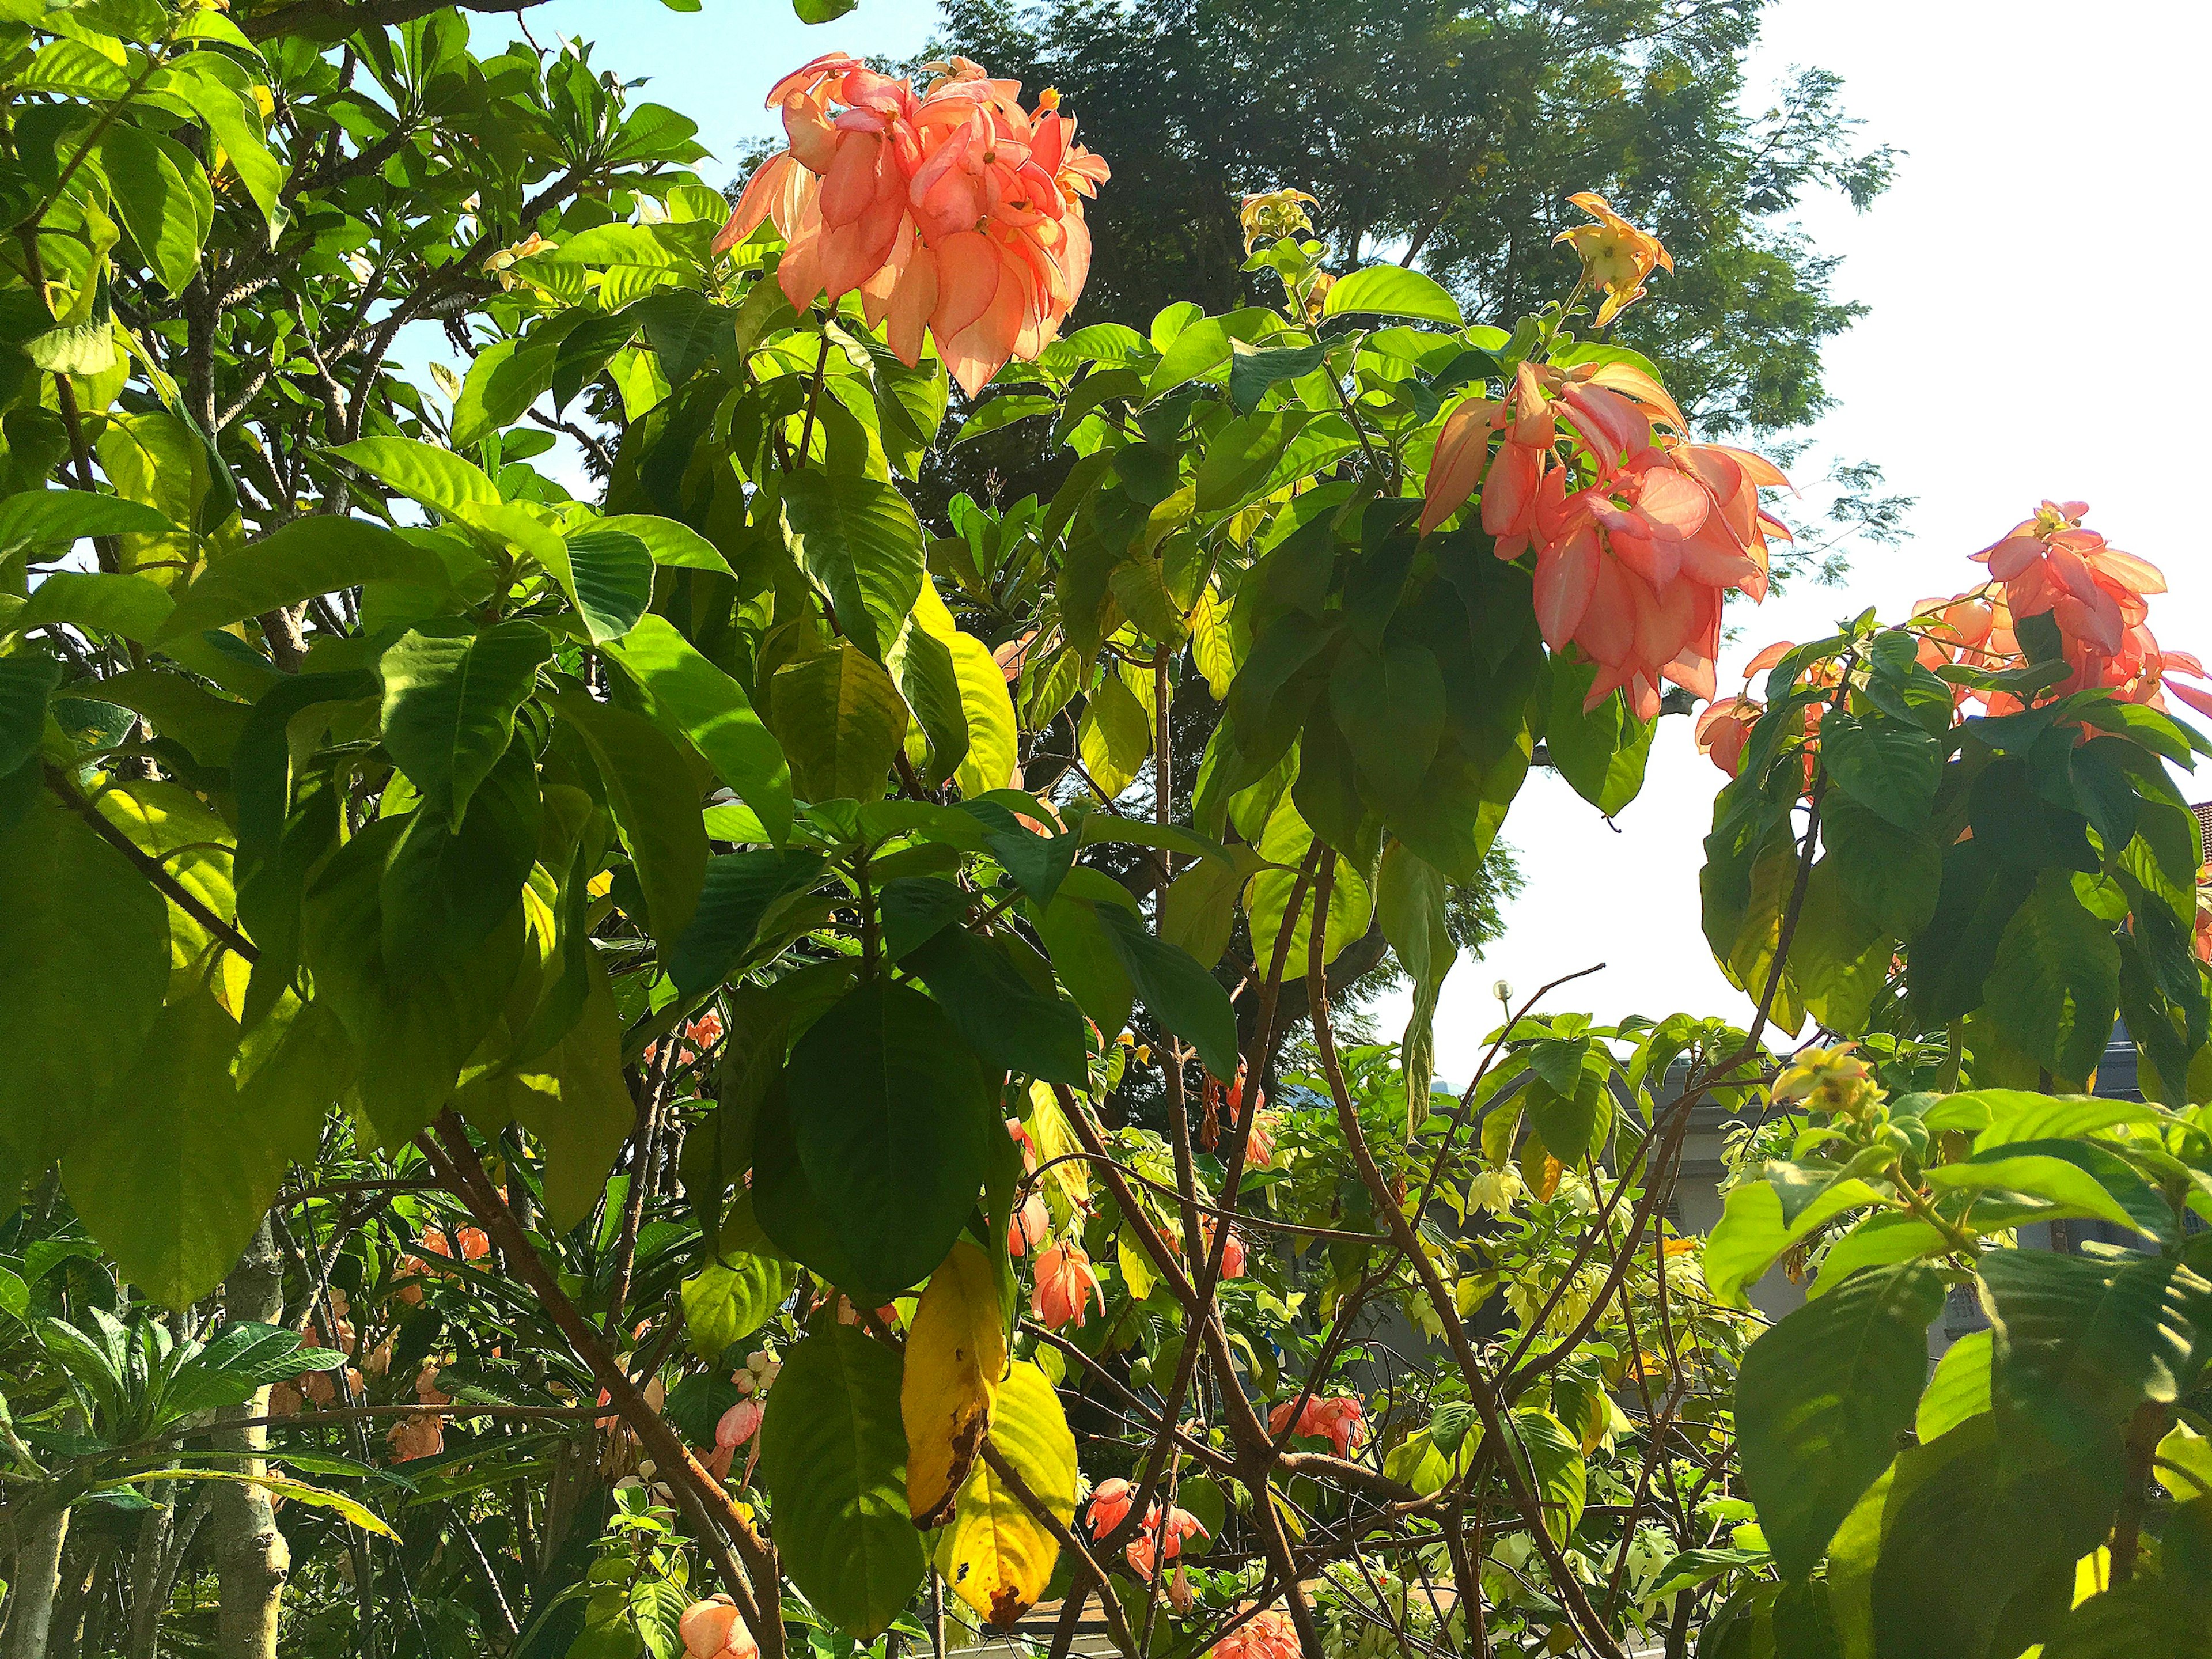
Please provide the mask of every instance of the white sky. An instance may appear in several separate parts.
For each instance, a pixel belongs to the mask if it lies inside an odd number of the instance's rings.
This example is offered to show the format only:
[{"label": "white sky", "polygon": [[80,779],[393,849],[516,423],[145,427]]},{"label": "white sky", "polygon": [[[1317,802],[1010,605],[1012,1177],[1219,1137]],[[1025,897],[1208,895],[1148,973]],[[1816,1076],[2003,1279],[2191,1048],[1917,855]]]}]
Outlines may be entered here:
[{"label": "white sky", "polygon": [[[1894,615],[1919,598],[1968,584],[1967,557],[2050,497],[2088,500],[2094,527],[2164,568],[2174,592],[2154,607],[2151,626],[2172,646],[2212,649],[2212,576],[2196,520],[2202,463],[2161,473],[2211,363],[2189,284],[2212,256],[2206,217],[2181,191],[2206,104],[2201,67],[2212,55],[2212,5],[2199,0],[1779,0],[1750,72],[1754,90],[1774,86],[1800,64],[1834,69],[1868,139],[1905,149],[1894,188],[1863,216],[1839,199],[1810,204],[1802,221],[1822,249],[1844,257],[1835,287],[1872,313],[1828,350],[1828,382],[1840,405],[1815,434],[1826,453],[1881,463],[1893,490],[1919,497],[1903,548],[1858,547],[1844,591],[1802,586],[1785,599],[1731,612],[1742,639],[1723,659],[1723,684],[1769,640],[1809,637],[1871,603]],[[1607,969],[1563,993],[1560,1004],[1613,1018],[1632,1012],[1748,1013],[1748,1002],[1718,975],[1698,927],[1697,872],[1718,773],[1693,753],[1686,720],[1662,725],[1644,794],[1609,828],[1553,776],[1534,775],[1504,826],[1528,881],[1504,939],[1483,962],[1463,961],[1445,985],[1437,1036],[1440,1073],[1464,1077],[1497,1011],[1491,987],[1502,977],[1523,995],[1547,979],[1604,960]],[[702,143],[733,159],[738,138],[769,130],[759,101],[773,79],[824,50],[907,53],[931,33],[937,12],[928,0],[867,0],[840,22],[810,30],[793,21],[787,0],[709,0],[704,14],[673,14],[641,0],[559,0],[526,15],[541,41],[556,31],[599,41],[602,64],[655,77],[643,93],[700,119]],[[484,18],[480,40],[510,27],[506,18]],[[1808,457],[1800,473],[1816,481],[1826,453]]]}]

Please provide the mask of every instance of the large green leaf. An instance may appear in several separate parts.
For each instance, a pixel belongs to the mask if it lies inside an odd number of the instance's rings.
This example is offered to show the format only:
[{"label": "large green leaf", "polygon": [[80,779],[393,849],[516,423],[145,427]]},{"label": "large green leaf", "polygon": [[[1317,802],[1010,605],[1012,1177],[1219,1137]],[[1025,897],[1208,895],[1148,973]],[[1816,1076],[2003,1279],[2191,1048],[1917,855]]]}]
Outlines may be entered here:
[{"label": "large green leaf", "polygon": [[363,439],[334,448],[331,453],[374,477],[386,486],[446,516],[458,518],[464,505],[495,506],[502,501],[498,489],[481,469],[451,451],[430,444],[398,437]]},{"label": "large green leaf", "polygon": [[1766,1330],[1745,1354],[1736,1382],[1736,1414],[1743,1477],[1777,1563],[1786,1577],[1802,1582],[1820,1560],[1837,1528],[1896,1454],[1899,1433],[1911,1427],[1927,1370],[1927,1327],[1942,1309],[1943,1279],[1934,1267],[1909,1264],[1863,1270]]},{"label": "large green leaf", "polygon": [[[905,957],[904,967],[922,979],[977,1054],[994,1068],[1079,1087],[1087,1085],[1085,1022],[1076,1005],[1030,983],[1008,958],[1003,948],[957,926],[943,926]],[[965,896],[945,882],[915,884],[946,890],[964,902]]]},{"label": "large green leaf", "polygon": [[469,448],[521,417],[525,410],[551,386],[559,349],[557,343],[529,343],[519,337],[500,340],[481,350],[473,361],[455,404],[450,432],[452,441],[459,448]]},{"label": "large green leaf", "polygon": [[1109,671],[1089,697],[1077,730],[1079,754],[1091,776],[1109,801],[1125,792],[1151,755],[1155,733],[1150,713],[1117,674]]},{"label": "large green leaf", "polygon": [[206,988],[196,988],[161,1011],[135,1065],[116,1080],[64,1157],[61,1167],[71,1204],[125,1276],[156,1301],[184,1309],[218,1285],[234,1263],[276,1195],[288,1163],[234,1087],[230,1069],[240,1035],[237,1024]]},{"label": "large green leaf", "polygon": [[1546,750],[1552,763],[1583,798],[1608,817],[1622,811],[1640,792],[1656,721],[1638,720],[1627,708],[1620,693],[1611,693],[1586,712],[1583,704],[1595,675],[1596,665],[1554,655],[1550,661],[1550,698],[1546,723]]},{"label": "large green leaf", "polygon": [[1990,1010],[2012,1042],[2068,1083],[2087,1084],[2110,1039],[2118,1000],[2120,960],[2112,926],[2087,909],[2076,896],[2067,872],[2045,869],[2039,877],[2034,890],[2006,925],[1983,988]]},{"label": "large green leaf", "polygon": [[476,792],[468,815],[458,822],[427,804],[406,817],[381,875],[380,904],[383,958],[388,969],[401,971],[440,962],[459,969],[515,906],[535,861],[542,814],[538,778],[526,741],[511,744]]},{"label": "large green leaf", "polygon": [[207,173],[198,159],[174,141],[122,121],[108,127],[100,143],[101,161],[119,218],[161,285],[175,296],[182,294],[198,270],[202,246],[214,217],[214,199]]},{"label": "large green leaf", "polygon": [[36,649],[0,659],[0,775],[14,772],[38,752],[44,728],[48,697],[62,679],[62,664],[53,657]]},{"label": "large green leaf", "polygon": [[1830,795],[1824,805],[1821,824],[1823,842],[1844,896],[1888,935],[1909,939],[1919,933],[1933,916],[1942,884],[1942,851],[1937,838],[1927,830],[1901,830],[1887,820],[1839,793]]},{"label": "large green leaf", "polygon": [[94,1104],[132,1062],[161,1006],[169,973],[168,926],[163,898],[117,851],[75,816],[41,805],[0,838],[0,867],[8,872],[9,898],[0,905],[0,1006],[8,1010],[9,1039],[0,1044],[0,1203],[10,1202],[21,1179],[46,1165],[91,1119]]},{"label": "large green leaf", "polygon": [[908,713],[889,675],[859,648],[842,641],[831,649],[777,670],[771,684],[769,720],[792,769],[796,791],[808,800],[855,799],[872,802],[879,797],[906,728]]},{"label": "large green leaf", "polygon": [[435,555],[369,520],[322,515],[295,519],[246,549],[212,562],[183,592],[156,637],[166,641],[218,628],[324,594],[377,580],[397,580],[444,592],[449,580],[445,565]]},{"label": "large green leaf", "polygon": [[1831,714],[1820,727],[1820,759],[1837,787],[1858,805],[1899,829],[1911,830],[1926,823],[1942,770],[1943,746],[1922,726],[1869,712],[1863,718],[1845,714]]},{"label": "large green leaf", "polygon": [[887,1627],[921,1582],[927,1565],[921,1539],[908,1512],[904,1476],[907,1447],[899,1401],[902,1370],[899,1356],[856,1328],[824,1321],[791,1349],[769,1401],[761,1432],[760,1475],[773,1500],[778,1553],[794,1584],[830,1621],[866,1642]]},{"label": "large green leaf", "polygon": [[1441,284],[1420,272],[1390,264],[1377,264],[1348,274],[1333,283],[1323,301],[1322,314],[1326,317],[1355,313],[1383,313],[1435,322],[1456,330],[1465,321],[1457,303]]},{"label": "large green leaf", "polygon": [[544,630],[529,621],[507,621],[480,632],[461,619],[438,619],[411,629],[385,651],[379,665],[383,684],[382,736],[386,749],[428,805],[457,823],[465,817],[472,793],[513,741],[516,713],[535,685],[538,668],[553,654],[553,642]]},{"label": "large green leaf", "polygon": [[569,684],[553,699],[556,710],[574,726],[598,764],[618,833],[635,866],[647,903],[651,933],[664,950],[672,949],[691,921],[703,882],[708,852],[697,789],[690,769],[671,739],[640,714],[593,700],[580,685]]},{"label": "large green leaf", "polygon": [[1401,799],[1416,789],[1433,761],[1443,731],[1446,710],[1443,678],[1434,654],[1420,644],[1392,641],[1377,653],[1349,647],[1340,656],[1330,678],[1330,708],[1361,771],[1388,799]]},{"label": "large green leaf", "polygon": [[116,634],[145,643],[155,641],[174,605],[168,592],[149,577],[136,574],[55,570],[43,578],[24,605],[3,626],[20,633],[57,623]]},{"label": "large green leaf", "polygon": [[433,942],[417,939],[417,955],[403,964],[386,961],[380,900],[385,867],[407,821],[398,817],[374,823],[347,842],[320,868],[298,910],[300,957],[312,974],[316,1001],[337,1015],[362,1062],[352,1099],[384,1145],[410,1139],[435,1117],[453,1090],[462,1067],[499,1016],[521,957],[521,907],[511,906],[492,936],[464,957],[428,948]]},{"label": "large green leaf", "polygon": [[757,715],[743,687],[694,647],[664,617],[645,616],[620,639],[608,645],[608,653],[647,694],[654,719],[695,745],[728,785],[756,811],[771,839],[780,843],[788,837],[792,817],[792,778],[782,747]]},{"label": "large green leaf", "polygon": [[1562,1544],[1577,1528],[1587,1498],[1588,1469],[1578,1439],[1547,1412],[1525,1407],[1514,1409],[1504,1419],[1506,1446],[1500,1455],[1512,1457],[1519,1463],[1523,1476],[1539,1497],[1545,1530]]},{"label": "large green leaf", "polygon": [[763,920],[779,902],[812,885],[825,866],[823,856],[809,851],[753,848],[715,856],[708,861],[696,909],[689,926],[668,953],[667,970],[679,994],[690,998],[711,988],[743,963],[753,947]]},{"label": "large green leaf", "polygon": [[785,1085],[796,1146],[813,1194],[837,1220],[845,1247],[870,1285],[894,1291],[920,1281],[943,1258],[976,1202],[986,1166],[986,1135],[1000,1131],[981,1066],[941,1007],[918,991],[879,977],[864,981],[814,1023],[791,1054]]},{"label": "large green leaf", "polygon": [[860,475],[805,470],[784,480],[781,519],[791,552],[803,571],[828,593],[842,632],[879,663],[912,609],[925,576],[925,538],[914,509],[894,487]]},{"label": "large green leaf", "polygon": [[161,535],[173,532],[177,527],[156,507],[121,497],[67,489],[33,489],[11,495],[0,502],[0,558],[27,547],[73,543],[82,538],[129,534]]},{"label": "large green leaf", "polygon": [[532,544],[535,555],[550,570],[574,605],[593,644],[603,646],[623,637],[635,626],[651,602],[654,565],[644,540],[626,532],[594,528],[571,532],[564,541],[550,536]]},{"label": "large green leaf", "polygon": [[1152,935],[1131,910],[1111,903],[1097,908],[1098,920],[1133,988],[1155,1020],[1194,1046],[1209,1073],[1225,1082],[1235,1076],[1238,1060],[1236,1016],[1226,988],[1184,951]]},{"label": "large green leaf", "polygon": [[2025,1426],[2067,1451],[2101,1444],[2145,1401],[2171,1402],[2193,1383],[2212,1345],[2212,1283],[2179,1261],[2154,1258],[2121,1263],[2040,1250],[1992,1251],[1982,1260],[1981,1274],[1992,1304],[1995,1334],[1991,1401],[2001,1422]]}]

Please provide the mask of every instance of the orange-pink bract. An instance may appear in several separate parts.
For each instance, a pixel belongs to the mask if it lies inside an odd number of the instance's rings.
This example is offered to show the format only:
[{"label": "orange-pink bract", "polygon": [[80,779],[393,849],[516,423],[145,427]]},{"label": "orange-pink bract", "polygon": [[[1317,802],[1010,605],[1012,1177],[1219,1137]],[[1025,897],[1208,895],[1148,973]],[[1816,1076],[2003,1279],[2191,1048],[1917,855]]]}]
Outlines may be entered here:
[{"label": "orange-pink bract", "polygon": [[[1356,1397],[1342,1396],[1328,1399],[1307,1398],[1297,1418],[1295,1432],[1301,1437],[1326,1437],[1334,1443],[1339,1456],[1349,1456],[1352,1450],[1366,1441],[1363,1405]],[[1296,1401],[1280,1403],[1270,1414],[1268,1425],[1271,1435],[1280,1436],[1291,1421],[1291,1413]]]},{"label": "orange-pink bract", "polygon": [[[1534,603],[1544,640],[1556,652],[1571,642],[1599,666],[1585,702],[1591,708],[1619,689],[1639,719],[1656,715],[1662,679],[1711,698],[1723,598],[1731,587],[1760,599],[1767,590],[1768,537],[1789,533],[1759,506],[1759,489],[1787,483],[1768,461],[1740,449],[1689,442],[1683,415],[1650,374],[1626,361],[1560,368],[1520,362],[1504,398],[1469,398],[1446,416],[1426,477],[1420,532],[1433,532],[1481,488],[1480,523],[1503,560],[1535,550]],[[1574,441],[1581,457],[1560,453],[1563,436]]]},{"label": "orange-pink bract", "polygon": [[1019,105],[1019,82],[990,77],[979,65],[955,57],[918,97],[909,82],[881,76],[848,53],[827,53],[786,78],[771,91],[767,106],[781,110],[788,145],[757,170],[713,246],[720,254],[770,220],[787,240],[777,281],[795,307],[859,290],[870,327],[884,327],[890,349],[910,367],[918,361],[927,328],[953,377],[972,398],[1012,356],[1031,361],[1056,335],[1087,279],[1091,245],[1082,204],[1110,174],[1105,162],[1074,141],[1075,123],[1048,89],[1031,112]]},{"label": "orange-pink bract", "polygon": [[719,1595],[692,1603],[680,1617],[678,1632],[689,1659],[756,1659],[759,1644],[728,1595]]},{"label": "orange-pink bract", "polygon": [[1072,1242],[1055,1245],[1040,1253],[1036,1261],[1036,1284],[1031,1302],[1034,1314],[1055,1330],[1071,1323],[1079,1327],[1086,1322],[1088,1304],[1095,1296],[1100,1310],[1104,1311],[1103,1296],[1086,1255]]},{"label": "orange-pink bract", "polygon": [[1295,1626],[1284,1613],[1271,1609],[1261,1612],[1220,1639],[1209,1650],[1209,1659],[1299,1659],[1301,1650]]}]

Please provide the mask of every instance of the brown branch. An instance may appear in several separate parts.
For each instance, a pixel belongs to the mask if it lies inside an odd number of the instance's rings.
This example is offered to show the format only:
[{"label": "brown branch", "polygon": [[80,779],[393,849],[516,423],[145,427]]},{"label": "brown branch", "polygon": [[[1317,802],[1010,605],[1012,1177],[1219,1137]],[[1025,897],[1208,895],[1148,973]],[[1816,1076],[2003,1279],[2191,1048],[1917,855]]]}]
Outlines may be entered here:
[{"label": "brown branch", "polygon": [[[653,1407],[595,1329],[574,1306],[486,1176],[461,1122],[448,1108],[416,1143],[507,1256],[511,1269],[537,1293],[545,1311],[605,1390],[614,1410],[641,1441],[700,1530],[701,1541],[768,1659],[783,1659],[780,1575],[773,1547],[756,1532],[750,1520]],[[725,1534],[744,1558],[744,1571],[732,1557]]]},{"label": "brown branch", "polygon": [[202,926],[222,944],[249,963],[258,963],[258,949],[177,880],[161,859],[142,848],[78,790],[61,769],[47,766],[46,781],[54,792],[167,897]]}]

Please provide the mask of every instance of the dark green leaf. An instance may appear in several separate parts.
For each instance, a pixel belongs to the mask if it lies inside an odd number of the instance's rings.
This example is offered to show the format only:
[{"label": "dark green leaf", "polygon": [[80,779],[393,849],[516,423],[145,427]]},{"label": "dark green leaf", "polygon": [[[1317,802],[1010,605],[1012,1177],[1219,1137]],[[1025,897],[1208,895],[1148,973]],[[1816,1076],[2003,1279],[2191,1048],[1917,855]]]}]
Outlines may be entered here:
[{"label": "dark green leaf", "polygon": [[669,953],[667,970],[679,994],[688,999],[708,990],[744,963],[754,946],[763,921],[781,900],[807,890],[819,877],[826,862],[819,854],[797,850],[754,849],[718,855],[709,860],[693,920]]},{"label": "dark green leaf", "polygon": [[386,748],[430,806],[456,822],[465,817],[476,787],[509,747],[517,711],[535,686],[538,668],[552,656],[552,641],[544,629],[527,621],[507,621],[480,632],[461,619],[438,619],[411,629],[385,652],[379,663],[384,690],[381,730]]},{"label": "dark green leaf", "polygon": [[977,1054],[994,1068],[1079,1087],[1087,1086],[1085,1018],[1073,1003],[1034,988],[996,945],[956,926],[942,927],[904,958],[907,969],[921,977]]},{"label": "dark green leaf", "polygon": [[1236,1015],[1225,988],[1186,952],[1150,933],[1133,911],[1111,903],[1097,907],[1097,915],[1125,973],[1155,1020],[1193,1045],[1209,1073],[1224,1081],[1235,1077],[1238,1058]]}]

